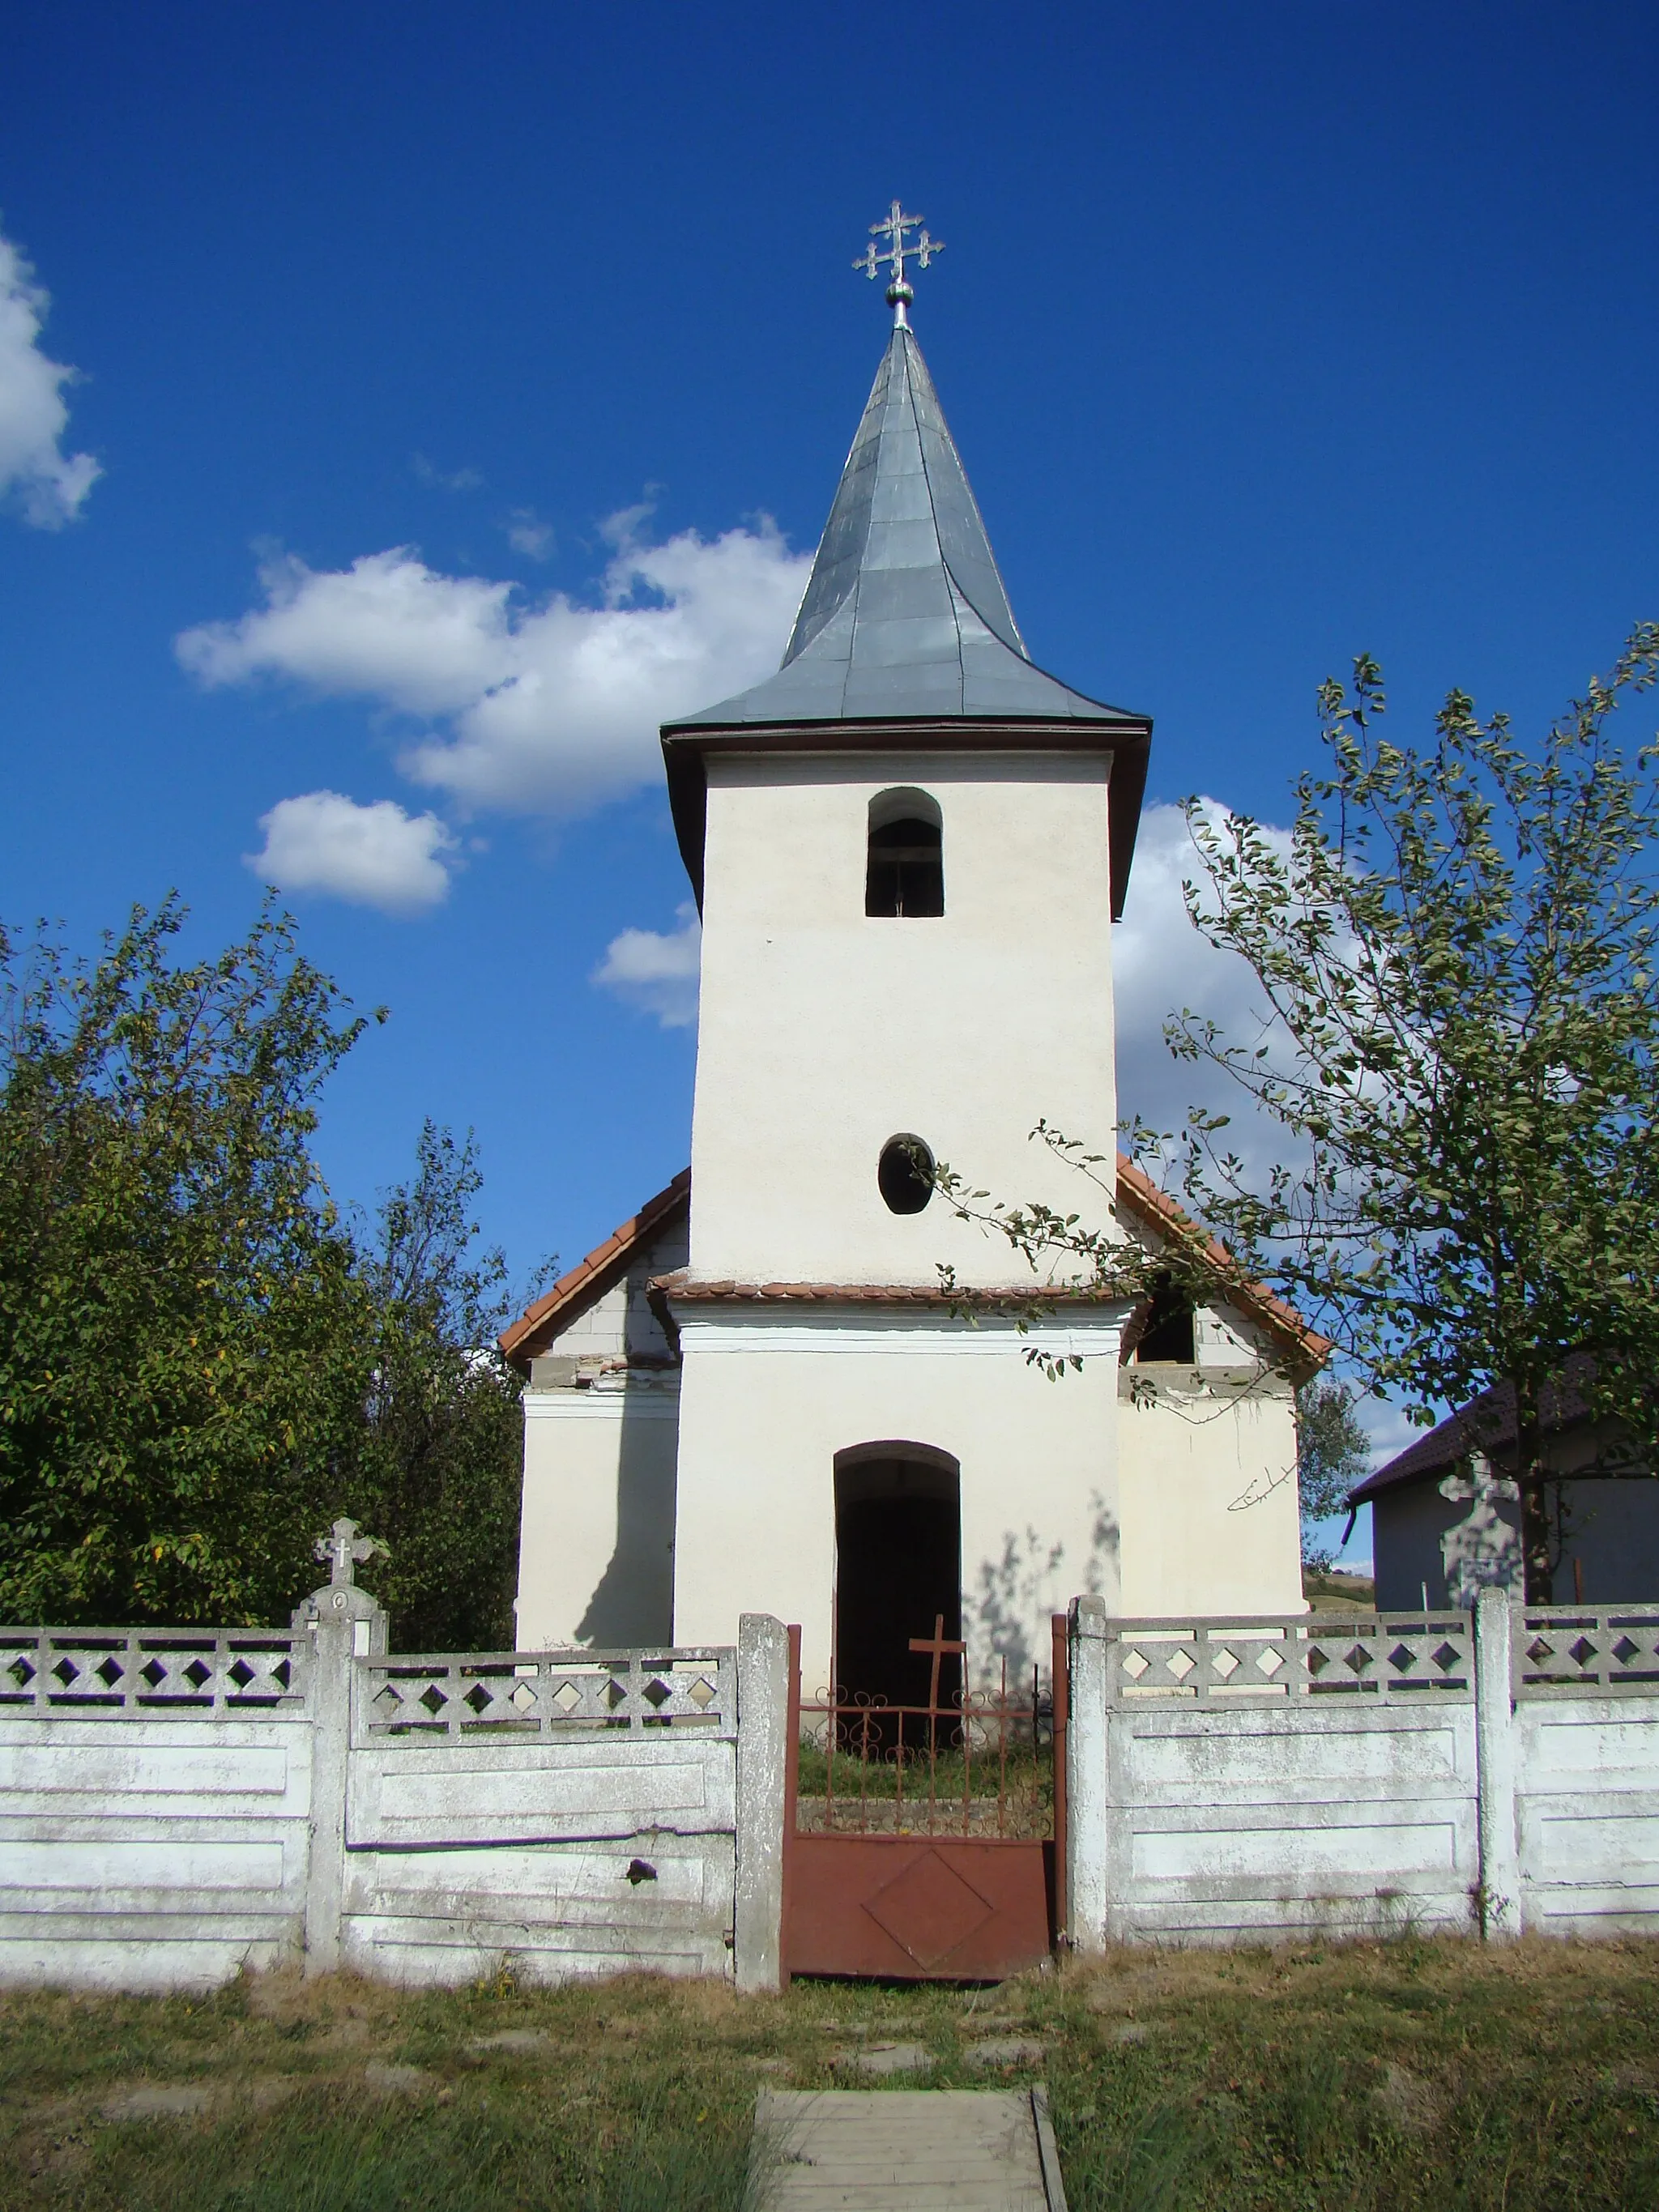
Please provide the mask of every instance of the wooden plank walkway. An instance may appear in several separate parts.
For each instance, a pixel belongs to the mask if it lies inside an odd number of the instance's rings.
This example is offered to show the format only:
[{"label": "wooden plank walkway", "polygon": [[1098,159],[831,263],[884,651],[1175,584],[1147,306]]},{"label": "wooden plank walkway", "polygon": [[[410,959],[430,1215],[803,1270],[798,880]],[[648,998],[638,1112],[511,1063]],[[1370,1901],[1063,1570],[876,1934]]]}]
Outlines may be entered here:
[{"label": "wooden plank walkway", "polygon": [[762,2092],[757,2104],[757,2152],[766,2166],[759,2199],[768,2212],[1065,2212],[1065,2198],[1043,2092],[928,2091]]}]

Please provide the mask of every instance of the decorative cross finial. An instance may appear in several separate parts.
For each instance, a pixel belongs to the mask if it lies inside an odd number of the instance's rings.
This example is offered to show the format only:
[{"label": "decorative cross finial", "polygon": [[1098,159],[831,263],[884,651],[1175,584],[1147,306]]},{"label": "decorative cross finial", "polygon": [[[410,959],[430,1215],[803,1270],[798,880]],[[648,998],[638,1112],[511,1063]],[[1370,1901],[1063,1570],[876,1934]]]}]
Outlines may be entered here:
[{"label": "decorative cross finial", "polygon": [[359,1536],[357,1523],[348,1517],[336,1520],[329,1536],[316,1539],[313,1551],[318,1560],[330,1564],[331,1586],[352,1586],[355,1581],[355,1565],[365,1563],[385,1548],[378,1539]]},{"label": "decorative cross finial", "polygon": [[[923,218],[903,214],[900,200],[893,199],[888,216],[871,227],[872,242],[852,266],[865,272],[873,282],[884,266],[890,269],[891,277],[886,294],[887,302],[894,307],[896,326],[907,327],[906,306],[915,295],[905,276],[906,258],[913,257],[920,267],[927,269],[933,256],[945,250],[944,243],[930,238]],[[907,232],[920,228],[920,237],[913,241],[907,239]],[[885,244],[878,250],[875,240],[884,237]]]}]

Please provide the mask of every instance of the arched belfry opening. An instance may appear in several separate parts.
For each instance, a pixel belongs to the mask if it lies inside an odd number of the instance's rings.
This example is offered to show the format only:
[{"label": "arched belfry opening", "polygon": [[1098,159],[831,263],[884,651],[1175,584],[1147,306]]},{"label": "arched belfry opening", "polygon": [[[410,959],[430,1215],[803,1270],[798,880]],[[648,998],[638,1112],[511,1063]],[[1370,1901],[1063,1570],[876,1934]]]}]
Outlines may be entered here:
[{"label": "arched belfry opening", "polygon": [[871,917],[938,918],[945,913],[941,814],[937,800],[915,787],[897,787],[878,793],[870,803],[866,870],[866,915]]},{"label": "arched belfry opening", "polygon": [[[836,1454],[834,1469],[836,1556],[834,1626],[835,1668],[838,1696],[893,1705],[927,1705],[932,1662],[927,1654],[910,1651],[910,1639],[930,1638],[941,1618],[946,1640],[961,1636],[961,1523],[959,1464],[950,1454],[920,1443],[890,1440],[864,1444]],[[939,1696],[941,1706],[956,1705],[961,1692],[961,1660],[947,1654],[939,1664]]]}]

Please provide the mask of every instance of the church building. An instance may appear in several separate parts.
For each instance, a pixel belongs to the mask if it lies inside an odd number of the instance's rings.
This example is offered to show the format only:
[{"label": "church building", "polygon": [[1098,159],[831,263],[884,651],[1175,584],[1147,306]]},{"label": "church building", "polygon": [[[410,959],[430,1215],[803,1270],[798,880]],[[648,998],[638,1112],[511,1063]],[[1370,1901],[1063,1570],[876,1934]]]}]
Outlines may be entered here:
[{"label": "church building", "polygon": [[[1148,718],[1082,696],[1031,662],[907,313],[902,261],[888,295],[896,315],[778,673],[662,731],[678,846],[702,915],[702,968],[690,1167],[526,1312],[501,1342],[526,1375],[519,1646],[730,1644],[744,1610],[802,1623],[804,1680],[896,1700],[913,1691],[908,1643],[943,1618],[978,1679],[1006,1657],[1012,1675],[1045,1650],[1048,1613],[1085,1590],[1127,1616],[1299,1613],[1302,1602],[1291,1376],[1313,1370],[1327,1347],[1269,1294],[1229,1290],[1198,1310],[1137,1310],[1061,1285],[1048,1317],[1022,1334],[1015,1310],[1042,1288],[1003,1237],[957,1218],[927,1173],[939,1161],[1003,1200],[1085,1213],[1112,1202],[1030,1135],[1043,1119],[1109,1160],[1117,1156],[1112,934],[1129,889],[1152,726]],[[1166,1195],[1120,1159],[1115,1209],[1119,1231],[1154,1250],[1182,1219]],[[971,1293],[1006,1293],[1011,1310],[966,1313],[941,1285],[942,1267]],[[1026,1353],[1081,1362],[1052,1382]]]}]

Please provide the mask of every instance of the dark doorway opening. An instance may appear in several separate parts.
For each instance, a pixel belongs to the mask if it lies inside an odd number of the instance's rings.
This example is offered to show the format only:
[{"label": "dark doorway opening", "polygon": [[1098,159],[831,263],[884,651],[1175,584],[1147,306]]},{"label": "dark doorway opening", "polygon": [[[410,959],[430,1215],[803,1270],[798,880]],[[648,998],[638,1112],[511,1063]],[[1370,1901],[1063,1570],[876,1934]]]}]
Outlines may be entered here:
[{"label": "dark doorway opening", "polygon": [[1195,1359],[1195,1316],[1190,1299],[1168,1280],[1155,1285],[1133,1351],[1136,1364],[1166,1363],[1193,1364]]},{"label": "dark doorway opening", "polygon": [[[939,1618],[946,1640],[961,1638],[961,1555],[959,1472],[953,1458],[927,1447],[887,1443],[839,1454],[835,1470],[836,1553],[835,1645],[837,1694],[849,1701],[926,1707],[933,1660],[908,1648],[911,1638],[932,1638]],[[960,1656],[946,1653],[939,1663],[938,1703],[942,1708],[958,1705],[962,1684]],[[917,1729],[907,1723],[905,1742],[919,1741]]]}]

